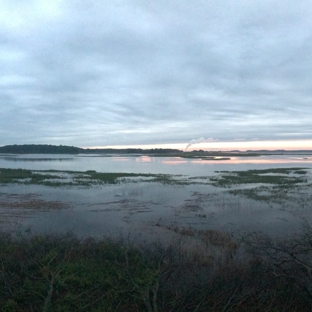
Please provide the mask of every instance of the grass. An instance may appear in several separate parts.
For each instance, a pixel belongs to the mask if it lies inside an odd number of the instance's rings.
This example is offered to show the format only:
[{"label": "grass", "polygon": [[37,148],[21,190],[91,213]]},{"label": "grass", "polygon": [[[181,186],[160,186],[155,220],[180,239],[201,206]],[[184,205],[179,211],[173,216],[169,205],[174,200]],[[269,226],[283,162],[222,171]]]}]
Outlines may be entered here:
[{"label": "grass", "polygon": [[46,174],[42,174],[34,173],[33,171],[24,169],[11,169],[1,168],[0,171],[0,184],[17,183],[42,184],[40,183],[44,181],[44,180],[49,179],[58,179],[61,177],[58,175]]},{"label": "grass", "polygon": [[280,203],[291,198],[287,195],[290,190],[298,188],[299,186],[303,184],[307,185],[308,179],[306,175],[309,170],[306,168],[271,168],[273,169],[238,171],[219,171],[220,176],[211,177],[210,180],[214,186],[226,188],[232,188],[236,186],[248,185],[252,186],[247,188],[232,189],[227,192],[234,195],[246,196],[245,197],[260,201],[273,202]]},{"label": "grass", "polygon": [[[190,257],[188,251],[181,249],[180,243],[165,247],[159,243],[140,245],[134,245],[121,240],[103,239],[97,242],[91,238],[84,240],[78,240],[71,236],[24,236],[20,233],[16,239],[8,234],[0,233],[0,308],[2,312],[65,311],[105,311],[128,312],[143,311],[151,312],[164,311],[180,312],[193,311],[292,311],[310,311],[312,300],[310,288],[311,283],[305,265],[311,267],[310,236],[299,240],[300,248],[292,246],[298,246],[298,241],[273,242],[257,237],[250,241],[250,253],[241,257],[224,259],[219,257],[215,266],[211,261],[201,261],[201,257]],[[218,245],[228,241],[227,235],[209,230],[200,234]],[[290,257],[304,256],[304,260],[299,262]],[[262,256],[269,252],[272,257]],[[184,235],[193,235],[186,231]]]},{"label": "grass", "polygon": [[202,185],[211,184],[218,187],[230,187],[245,184],[269,184],[276,185],[281,188],[291,188],[298,184],[307,182],[306,174],[307,168],[277,168],[261,170],[233,171],[217,171],[218,176],[206,177],[185,177],[181,175],[161,174],[125,173],[116,173],[98,172],[93,170],[83,171],[38,170],[14,169],[0,168],[0,184],[31,184],[57,187],[66,186],[81,186],[90,187],[94,185],[112,184],[116,184],[124,182],[153,182],[157,183],[179,185],[202,184]]},{"label": "grass", "polygon": [[[222,175],[214,177],[211,177],[210,180],[215,186],[224,187],[228,187],[236,185],[245,184],[272,184],[281,186],[286,188],[291,187],[299,183],[306,183],[308,179],[304,176],[307,172],[306,168],[275,168],[273,169],[256,170],[238,171],[217,171]],[[298,176],[289,176],[289,174],[295,174]]]},{"label": "grass", "polygon": [[156,182],[166,184],[180,184],[184,181],[176,179],[182,175],[156,174],[120,173],[106,173],[89,170],[84,172],[76,171],[39,170],[34,171],[23,169],[12,169],[0,168],[0,184],[30,184],[50,186],[58,187],[61,186],[87,186],[107,184],[117,184],[123,182],[139,182],[143,181],[148,182]]}]

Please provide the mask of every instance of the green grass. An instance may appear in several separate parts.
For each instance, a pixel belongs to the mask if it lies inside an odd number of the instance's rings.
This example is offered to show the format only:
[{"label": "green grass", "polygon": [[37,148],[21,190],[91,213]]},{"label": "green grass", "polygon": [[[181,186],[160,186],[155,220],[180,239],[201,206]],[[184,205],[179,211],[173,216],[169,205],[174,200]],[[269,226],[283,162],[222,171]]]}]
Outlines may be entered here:
[{"label": "green grass", "polygon": [[[109,173],[97,172],[93,170],[89,170],[84,172],[76,171],[39,170],[34,171],[22,169],[0,169],[0,184],[30,184],[52,186],[56,187],[63,186],[72,186],[76,185],[81,186],[87,186],[107,184],[117,184],[123,182],[138,182],[142,181],[149,182],[154,182],[168,184],[182,183],[184,182],[176,179],[182,175],[156,174],[120,173]],[[68,176],[64,176],[65,173]]]},{"label": "green grass", "polygon": [[280,203],[286,200],[289,200],[288,191],[295,189],[302,184],[305,184],[309,181],[306,175],[308,168],[273,168],[271,169],[239,171],[219,171],[220,176],[211,177],[210,180],[214,186],[228,188],[232,188],[236,186],[252,184],[255,186],[251,188],[250,187],[243,189],[230,189],[228,193],[245,197],[260,201],[272,202],[276,202]]},{"label": "green grass", "polygon": [[37,184],[41,184],[41,182],[47,179],[58,179],[61,177],[57,175],[46,174],[42,174],[34,173],[34,172],[30,170],[20,169],[7,169],[1,168],[0,171],[0,184],[15,183],[20,183]]},{"label": "green grass", "polygon": [[[285,187],[291,187],[299,183],[306,183],[307,179],[304,175],[307,173],[306,168],[275,168],[273,169],[256,170],[238,171],[217,171],[222,175],[214,177],[211,177],[210,180],[215,186],[226,187],[243,184],[270,184],[279,185]],[[295,174],[298,176],[289,176],[289,174]]]},{"label": "green grass", "polygon": [[[285,188],[290,188],[299,183],[307,183],[306,173],[308,169],[304,168],[280,168],[260,170],[234,171],[217,171],[218,176],[206,177],[186,177],[182,175],[160,174],[124,173],[116,173],[98,172],[93,170],[83,171],[36,170],[36,171],[21,169],[7,169],[2,168],[0,171],[0,184],[31,184],[57,187],[66,186],[81,186],[90,187],[94,185],[115,184],[126,182],[150,182],[176,185],[205,184],[211,184],[218,187],[230,187],[243,184],[270,184]],[[291,177],[289,174],[295,174]]]}]

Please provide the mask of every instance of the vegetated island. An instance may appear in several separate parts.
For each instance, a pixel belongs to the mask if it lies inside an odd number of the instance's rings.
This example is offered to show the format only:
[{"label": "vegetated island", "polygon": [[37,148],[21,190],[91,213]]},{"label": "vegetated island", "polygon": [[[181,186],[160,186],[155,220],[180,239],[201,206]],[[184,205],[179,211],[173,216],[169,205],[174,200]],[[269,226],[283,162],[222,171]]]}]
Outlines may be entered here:
[{"label": "vegetated island", "polygon": [[195,158],[205,160],[227,160],[231,157],[255,157],[263,155],[284,155],[291,154],[312,155],[312,150],[303,150],[289,151],[281,150],[269,151],[267,150],[251,151],[252,150],[244,151],[235,150],[231,151],[206,151],[202,150],[184,151],[177,149],[166,149],[158,148],[152,149],[130,148],[121,149],[105,148],[83,148],[63,145],[33,144],[25,144],[23,145],[7,145],[0,147],[0,154],[70,154],[79,155],[77,154],[85,155],[100,154],[104,156],[108,156],[125,155],[129,156],[134,155],[134,156],[141,155],[156,157],[170,157]]}]

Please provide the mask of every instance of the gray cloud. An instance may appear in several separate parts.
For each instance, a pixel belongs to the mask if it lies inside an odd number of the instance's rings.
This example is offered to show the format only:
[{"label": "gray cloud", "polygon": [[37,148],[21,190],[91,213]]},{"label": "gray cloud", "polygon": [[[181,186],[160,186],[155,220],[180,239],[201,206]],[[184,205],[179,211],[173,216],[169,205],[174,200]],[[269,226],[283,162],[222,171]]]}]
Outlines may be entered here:
[{"label": "gray cloud", "polygon": [[212,1],[126,1],[118,0],[107,3],[102,1],[33,1],[29,0],[21,2],[0,2],[0,145],[16,143],[38,143],[67,144],[75,146],[168,143],[189,142],[196,137],[216,138],[220,141],[233,141],[238,138],[266,140],[273,139],[284,140],[312,138],[311,96],[312,66],[311,58],[312,50],[312,4],[308,1]]}]

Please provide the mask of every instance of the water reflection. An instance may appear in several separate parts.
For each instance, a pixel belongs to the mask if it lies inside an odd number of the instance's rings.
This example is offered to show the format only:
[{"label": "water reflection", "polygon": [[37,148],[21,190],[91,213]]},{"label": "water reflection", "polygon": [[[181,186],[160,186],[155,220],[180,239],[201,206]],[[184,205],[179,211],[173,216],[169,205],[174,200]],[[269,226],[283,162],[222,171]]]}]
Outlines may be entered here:
[{"label": "water reflection", "polygon": [[202,159],[193,159],[189,161],[193,164],[212,164],[216,165],[221,164],[234,164],[232,165],[239,164],[284,164],[299,163],[303,164],[305,163],[312,164],[312,158],[308,157],[287,157],[279,156],[281,157],[275,156],[261,156],[259,157],[231,157],[231,159],[210,160]]},{"label": "water reflection", "polygon": [[152,162],[152,158],[148,156],[142,156],[138,157],[134,160],[137,162],[149,163]]},{"label": "water reflection", "polygon": [[250,157],[245,157],[237,158],[239,157],[234,157],[230,160],[223,162],[234,164],[239,164],[243,163],[248,164],[281,164],[302,163],[312,163],[312,158],[308,159],[308,158],[293,157],[285,156],[287,157],[279,156],[281,157],[275,156],[263,156],[259,157],[254,157],[256,158]]},{"label": "water reflection", "polygon": [[117,156],[119,157],[115,156],[117,157],[109,157],[113,160],[111,161],[124,162],[129,160],[129,158],[127,157],[121,157]]},{"label": "water reflection", "polygon": [[207,160],[187,158],[171,157],[129,156],[117,156],[105,157],[99,154],[97,158],[96,155],[84,155],[84,157],[77,155],[46,155],[8,155],[3,155],[0,159],[0,168],[16,168],[36,170],[67,170],[80,171],[95,170],[101,172],[124,172],[161,174],[182,174],[194,176],[199,176],[208,175],[221,170],[231,171],[236,170],[261,169],[277,167],[288,167],[292,166],[312,168],[312,156],[306,157],[303,155],[282,155],[251,157],[232,157],[231,159],[213,160]]},{"label": "water reflection", "polygon": [[187,161],[181,158],[177,158],[173,159],[164,159],[160,162],[163,164],[168,165],[178,165],[185,164],[189,161]]},{"label": "water reflection", "polygon": [[[9,185],[1,186],[0,199],[0,215],[3,220],[14,220],[10,223],[6,221],[0,226],[14,226],[15,218],[22,224],[25,229],[29,227],[38,231],[44,231],[48,233],[73,231],[76,235],[97,237],[122,233],[126,235],[135,233],[154,236],[159,229],[161,236],[168,226],[205,228],[242,233],[254,231],[262,231],[273,234],[286,233],[300,228],[303,219],[312,223],[310,182],[312,175],[308,174],[308,183],[284,194],[279,202],[255,201],[250,198],[229,193],[229,188],[225,189],[205,184],[196,184],[199,180],[207,181],[207,177],[218,174],[216,171],[225,171],[287,167],[303,167],[312,168],[312,157],[305,157],[301,155],[291,155],[251,157],[234,157],[230,160],[206,160],[171,157],[128,156],[114,157],[79,156],[65,155],[66,161],[59,161],[63,156],[48,155],[42,156],[24,155],[22,156],[0,157],[0,168],[19,168],[37,170],[69,170],[78,171],[95,170],[101,172],[166,173],[192,176],[195,184],[172,185],[149,182],[125,183],[113,185],[99,185],[91,188],[69,187],[54,188],[38,185]],[[67,209],[39,209],[57,203],[65,205]],[[41,161],[50,158],[57,161]],[[38,209],[29,210],[36,204]],[[267,190],[260,189],[266,194]]]}]

